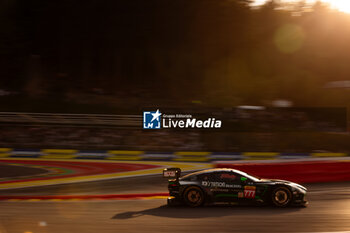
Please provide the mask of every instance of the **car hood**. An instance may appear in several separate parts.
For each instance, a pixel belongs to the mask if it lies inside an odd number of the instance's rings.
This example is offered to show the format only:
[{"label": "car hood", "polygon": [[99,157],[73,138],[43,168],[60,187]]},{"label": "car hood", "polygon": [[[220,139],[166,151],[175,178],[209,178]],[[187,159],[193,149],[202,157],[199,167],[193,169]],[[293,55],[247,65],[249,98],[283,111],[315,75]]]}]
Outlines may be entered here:
[{"label": "car hood", "polygon": [[301,189],[305,191],[307,190],[307,188],[301,185],[290,181],[275,179],[262,179],[258,182],[261,183],[274,185],[278,184],[282,184],[290,186]]}]

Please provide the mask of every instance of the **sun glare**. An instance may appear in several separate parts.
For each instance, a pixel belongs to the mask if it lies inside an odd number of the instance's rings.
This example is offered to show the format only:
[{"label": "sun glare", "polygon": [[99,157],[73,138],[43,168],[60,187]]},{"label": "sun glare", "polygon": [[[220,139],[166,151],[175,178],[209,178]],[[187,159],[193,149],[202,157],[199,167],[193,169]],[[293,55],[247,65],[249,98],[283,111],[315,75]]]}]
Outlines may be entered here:
[{"label": "sun glare", "polygon": [[350,13],[350,0],[325,0],[323,1],[329,3],[332,8],[338,9],[338,10],[343,12]]},{"label": "sun glare", "polygon": [[[323,2],[327,3],[332,8],[350,14],[350,0],[320,0]],[[258,6],[262,5],[268,1],[269,0],[255,0],[253,4],[253,6]],[[280,2],[296,2],[301,0],[283,0]],[[317,1],[315,0],[306,0],[306,2],[311,4]]]}]

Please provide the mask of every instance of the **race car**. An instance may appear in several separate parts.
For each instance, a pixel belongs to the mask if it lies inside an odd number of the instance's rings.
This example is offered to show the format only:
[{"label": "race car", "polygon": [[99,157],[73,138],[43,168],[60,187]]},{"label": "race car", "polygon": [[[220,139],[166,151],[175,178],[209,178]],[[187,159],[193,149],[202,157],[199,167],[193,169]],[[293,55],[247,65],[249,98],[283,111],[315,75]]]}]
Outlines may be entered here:
[{"label": "race car", "polygon": [[271,204],[278,207],[297,206],[305,206],[309,203],[306,200],[306,193],[307,189],[303,186],[295,183],[283,180],[262,179],[238,170],[227,168],[220,168],[204,170],[188,174],[181,178],[181,168],[167,168],[163,170],[163,177],[168,178],[168,182],[169,196],[167,201],[168,205],[186,204],[191,207],[198,207],[206,204],[217,203],[252,204]]}]

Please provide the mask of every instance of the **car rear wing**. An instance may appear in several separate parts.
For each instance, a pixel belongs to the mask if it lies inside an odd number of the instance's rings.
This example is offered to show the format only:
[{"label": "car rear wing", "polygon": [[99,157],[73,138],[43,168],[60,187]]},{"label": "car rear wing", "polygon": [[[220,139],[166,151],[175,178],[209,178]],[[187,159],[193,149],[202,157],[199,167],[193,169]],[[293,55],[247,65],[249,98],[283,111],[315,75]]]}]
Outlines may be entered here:
[{"label": "car rear wing", "polygon": [[181,169],[179,168],[165,168],[163,171],[163,176],[164,178],[168,178],[169,180],[172,179],[178,179],[181,175]]}]

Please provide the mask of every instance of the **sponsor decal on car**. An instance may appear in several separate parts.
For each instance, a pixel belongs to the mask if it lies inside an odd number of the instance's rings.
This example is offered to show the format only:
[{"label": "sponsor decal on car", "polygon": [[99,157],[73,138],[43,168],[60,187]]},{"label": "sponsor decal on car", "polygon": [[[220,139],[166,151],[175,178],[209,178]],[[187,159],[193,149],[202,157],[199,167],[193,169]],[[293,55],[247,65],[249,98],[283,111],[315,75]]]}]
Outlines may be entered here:
[{"label": "sponsor decal on car", "polygon": [[213,188],[209,190],[211,191],[214,192],[212,191],[217,192],[227,192],[230,190],[226,189],[217,188]]},{"label": "sponsor decal on car", "polygon": [[220,175],[220,178],[223,179],[234,179],[237,177],[233,174],[230,174],[224,173]]},{"label": "sponsor decal on car", "polygon": [[163,173],[163,177],[175,177],[176,175],[176,171],[164,171]]},{"label": "sponsor decal on car", "polygon": [[238,192],[238,198],[243,198],[244,197],[243,192]]},{"label": "sponsor decal on car", "polygon": [[224,182],[216,182],[202,181],[202,185],[204,186],[211,187],[225,187],[226,185],[226,183]]},{"label": "sponsor decal on car", "polygon": [[224,182],[216,182],[206,181],[202,181],[202,185],[206,187],[215,187],[230,188],[241,188],[241,185],[227,184]]},{"label": "sponsor decal on car", "polygon": [[230,188],[241,188],[241,185],[228,184],[227,183],[225,187]]},{"label": "sponsor decal on car", "polygon": [[256,188],[255,186],[244,186],[244,198],[255,198]]}]

